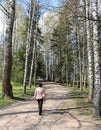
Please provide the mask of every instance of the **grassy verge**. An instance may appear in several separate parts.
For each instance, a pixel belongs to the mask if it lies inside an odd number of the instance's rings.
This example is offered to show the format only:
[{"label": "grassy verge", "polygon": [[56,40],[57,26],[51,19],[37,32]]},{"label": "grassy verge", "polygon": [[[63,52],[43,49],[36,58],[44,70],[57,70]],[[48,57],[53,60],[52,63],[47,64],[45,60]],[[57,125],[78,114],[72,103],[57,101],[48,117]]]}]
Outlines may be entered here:
[{"label": "grassy verge", "polygon": [[75,98],[77,106],[80,108],[80,114],[83,115],[91,115],[92,114],[93,104],[94,103],[89,103],[88,100],[88,91],[86,88],[84,91],[80,91],[79,88],[72,88],[71,97]]},{"label": "grassy verge", "polygon": [[31,98],[29,97],[33,96],[34,90],[35,90],[35,86],[30,87],[32,88],[26,87],[26,94],[23,94],[23,88],[22,84],[16,83],[12,83],[13,89],[13,93],[14,99],[2,99],[1,92],[2,88],[1,83],[0,81],[0,108],[4,107],[17,102],[17,101],[26,99],[27,98]]}]

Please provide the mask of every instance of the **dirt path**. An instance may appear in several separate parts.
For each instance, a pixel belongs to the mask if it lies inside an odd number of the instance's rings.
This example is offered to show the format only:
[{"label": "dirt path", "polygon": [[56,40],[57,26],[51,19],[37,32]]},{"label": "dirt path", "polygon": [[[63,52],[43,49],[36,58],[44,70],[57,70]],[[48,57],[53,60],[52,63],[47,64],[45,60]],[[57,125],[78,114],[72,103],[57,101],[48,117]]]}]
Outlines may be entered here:
[{"label": "dirt path", "polygon": [[25,101],[19,102],[16,104],[15,104],[3,109],[0,109],[0,130],[101,130],[101,121],[97,121],[95,120],[90,116],[88,116],[80,115],[80,108],[78,108],[75,106],[74,99],[69,97],[69,93],[70,93],[69,89],[59,85],[53,83],[49,83],[45,85],[46,89],[47,96],[47,100],[48,101],[44,102],[43,111],[43,115],[41,116],[38,115],[37,106],[37,102],[33,101],[33,99],[30,99]]}]

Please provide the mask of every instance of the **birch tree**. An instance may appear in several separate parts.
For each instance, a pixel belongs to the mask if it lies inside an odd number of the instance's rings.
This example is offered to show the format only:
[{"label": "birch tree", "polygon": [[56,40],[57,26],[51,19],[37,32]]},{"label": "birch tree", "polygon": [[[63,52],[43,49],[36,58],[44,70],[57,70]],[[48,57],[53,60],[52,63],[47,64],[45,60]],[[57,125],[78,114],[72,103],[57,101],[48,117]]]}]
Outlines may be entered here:
[{"label": "birch tree", "polygon": [[33,51],[32,58],[30,71],[29,84],[30,89],[31,87],[32,80],[33,72],[34,63],[35,53],[35,44],[36,40],[34,38],[34,41]]},{"label": "birch tree", "polygon": [[80,90],[83,91],[82,80],[82,62],[81,49],[81,41],[80,37],[81,39],[80,34],[80,27],[78,27],[77,30],[77,40],[78,48],[79,62],[79,70],[80,74],[79,72],[80,78],[79,77],[80,84]]},{"label": "birch tree", "polygon": [[92,102],[93,100],[93,86],[94,88],[93,80],[94,76],[93,78],[93,45],[91,41],[90,30],[91,30],[90,26],[91,28],[90,24],[91,12],[90,8],[91,6],[91,2],[87,0],[85,0],[86,15],[86,29],[87,43],[87,47],[88,61],[88,82],[89,90],[89,94],[88,98],[89,102]]},{"label": "birch tree", "polygon": [[101,70],[101,67],[99,62],[100,62],[99,47],[98,32],[98,0],[92,0],[93,14],[93,20],[94,18],[93,25],[93,34],[94,32],[93,38],[94,54],[94,110],[93,115],[97,117],[101,116],[101,72],[100,74]]},{"label": "birch tree", "polygon": [[15,13],[15,0],[9,0],[7,4],[8,8],[7,24],[5,39],[5,43],[6,47],[5,54],[4,69],[2,81],[2,91],[3,97],[8,97],[13,98],[13,94],[12,87],[10,79],[11,78],[12,62],[12,40],[13,28]]},{"label": "birch tree", "polygon": [[[35,7],[35,11],[34,22],[34,26],[33,39],[35,39],[31,42],[33,42],[32,45],[33,43],[32,47],[33,46],[32,58],[30,72],[29,83],[29,87],[31,87],[33,74],[33,67],[34,69],[35,71],[36,69],[35,68],[38,68],[36,67],[37,65],[36,64],[38,63],[35,63],[35,67],[34,66],[35,57],[36,47],[38,45],[36,45],[38,41],[38,28],[39,14],[39,2],[38,0],[36,4],[38,6]],[[36,77],[35,75],[34,81],[34,85],[35,85]]]},{"label": "birch tree", "polygon": [[26,53],[25,66],[24,75],[23,88],[23,92],[25,95],[26,91],[26,84],[27,74],[28,60],[30,48],[30,45],[33,34],[33,27],[34,21],[33,23],[34,19],[34,15],[35,9],[36,0],[31,0],[30,11],[29,16],[29,20],[28,31],[27,35],[26,48]]}]

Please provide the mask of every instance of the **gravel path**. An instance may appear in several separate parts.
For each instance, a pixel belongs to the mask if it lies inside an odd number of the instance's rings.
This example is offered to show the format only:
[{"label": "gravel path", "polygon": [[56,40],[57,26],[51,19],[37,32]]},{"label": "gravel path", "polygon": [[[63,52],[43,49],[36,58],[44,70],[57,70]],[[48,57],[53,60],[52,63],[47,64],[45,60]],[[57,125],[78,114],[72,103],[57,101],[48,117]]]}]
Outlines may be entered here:
[{"label": "gravel path", "polygon": [[69,96],[70,91],[69,89],[57,84],[53,83],[46,83],[45,86],[46,88],[47,100],[43,105],[43,115],[41,116],[38,115],[37,106],[37,102],[32,100],[34,99],[33,98],[25,101],[21,101],[8,107],[1,109],[0,110],[0,130],[101,130],[101,121],[97,121],[90,116],[81,115],[80,112],[80,108],[78,108],[75,104],[74,99]]}]

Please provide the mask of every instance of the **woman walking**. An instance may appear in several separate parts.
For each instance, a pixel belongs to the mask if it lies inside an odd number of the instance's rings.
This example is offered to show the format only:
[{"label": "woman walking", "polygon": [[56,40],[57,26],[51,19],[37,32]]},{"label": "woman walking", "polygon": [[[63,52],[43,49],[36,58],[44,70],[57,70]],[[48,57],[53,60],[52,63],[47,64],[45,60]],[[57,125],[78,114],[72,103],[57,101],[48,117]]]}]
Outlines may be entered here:
[{"label": "woman walking", "polygon": [[46,100],[46,96],[45,91],[42,87],[42,83],[38,83],[38,86],[35,91],[34,96],[34,100],[37,100],[38,104],[39,115],[42,115],[42,112],[43,100]]}]

